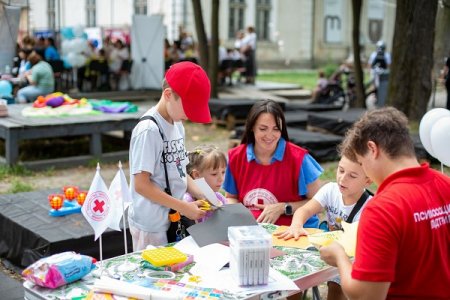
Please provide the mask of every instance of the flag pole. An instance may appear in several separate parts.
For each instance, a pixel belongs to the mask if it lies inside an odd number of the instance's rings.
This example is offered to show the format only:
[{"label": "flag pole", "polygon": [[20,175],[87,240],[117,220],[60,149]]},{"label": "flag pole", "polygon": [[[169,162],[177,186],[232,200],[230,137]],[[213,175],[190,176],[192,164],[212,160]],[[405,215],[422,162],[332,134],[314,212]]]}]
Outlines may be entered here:
[{"label": "flag pole", "polygon": [[102,275],[104,270],[103,265],[103,259],[102,242],[102,235],[101,233],[99,239],[100,255],[100,278]]},{"label": "flag pole", "polygon": [[[127,240],[126,230],[125,213],[125,205],[123,200],[122,202],[122,219],[124,238],[124,246],[126,259],[128,262],[128,257]],[[118,165],[120,173],[121,172],[123,171],[122,168],[122,164],[120,160]]]},{"label": "flag pole", "polygon": [[[124,239],[125,259],[125,263],[118,266],[118,270],[124,272],[129,272],[134,270],[138,268],[138,266],[136,263],[132,263],[128,260],[130,256],[128,252],[126,230],[126,221],[124,197],[122,197],[122,219],[123,229]],[[126,184],[127,190],[125,191],[122,190],[124,181],[126,182],[126,178],[123,178],[124,180],[121,180],[121,192],[123,196],[124,192],[128,193],[128,185]],[[118,167],[119,169],[119,173],[121,176],[121,179],[123,174],[122,164],[120,160],[119,161]]]}]

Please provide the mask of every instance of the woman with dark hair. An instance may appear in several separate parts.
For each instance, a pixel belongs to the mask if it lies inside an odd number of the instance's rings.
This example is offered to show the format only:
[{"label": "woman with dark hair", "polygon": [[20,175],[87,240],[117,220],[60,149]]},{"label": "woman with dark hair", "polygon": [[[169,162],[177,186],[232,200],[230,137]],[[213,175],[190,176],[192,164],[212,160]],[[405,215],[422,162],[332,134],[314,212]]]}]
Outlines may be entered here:
[{"label": "woman with dark hair", "polygon": [[[292,215],[297,209],[305,204],[307,199],[311,199],[320,187],[319,177],[323,171],[321,167],[307,151],[289,141],[284,114],[280,105],[272,100],[263,100],[255,103],[250,110],[240,146],[229,150],[228,156],[229,160],[223,186],[225,190],[228,203],[242,203],[251,210],[257,222],[290,226],[292,219]],[[319,218],[315,215],[305,223],[304,227],[318,227]]]}]

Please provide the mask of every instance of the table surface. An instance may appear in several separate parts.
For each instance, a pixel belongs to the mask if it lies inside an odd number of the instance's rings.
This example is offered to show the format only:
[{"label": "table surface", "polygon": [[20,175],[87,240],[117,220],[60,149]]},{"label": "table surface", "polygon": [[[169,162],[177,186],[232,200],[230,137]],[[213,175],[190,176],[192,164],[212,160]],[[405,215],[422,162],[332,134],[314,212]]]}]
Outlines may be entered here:
[{"label": "table surface", "polygon": [[[68,164],[77,165],[98,157],[108,156],[103,153],[101,135],[113,131],[121,131],[125,133],[130,133],[141,117],[149,107],[149,105],[140,106],[137,112],[131,113],[105,113],[36,117],[26,117],[22,115],[22,110],[26,107],[30,107],[30,104],[13,104],[8,106],[8,116],[0,118],[0,138],[5,140],[5,155],[4,160],[6,164],[13,165],[19,162],[19,142],[23,140],[28,140],[44,138],[52,138],[74,136],[90,136],[90,152],[89,156],[80,155],[68,160],[54,159],[31,161],[22,161],[21,163],[31,168],[42,168]],[[118,151],[109,155],[110,160],[129,156],[123,151]]]},{"label": "table surface", "polygon": [[8,108],[8,116],[0,118],[0,127],[11,129],[18,128],[25,128],[45,126],[66,126],[72,124],[77,124],[94,123],[110,121],[131,120],[138,120],[149,107],[148,106],[140,107],[138,111],[134,113],[91,114],[77,115],[52,116],[50,117],[26,117],[22,115],[22,110],[27,107],[30,107],[31,104],[11,104],[7,106]]},{"label": "table surface", "polygon": [[[320,254],[316,251],[310,251],[296,248],[276,247],[277,249],[282,250],[286,254],[271,259],[271,267],[293,280],[301,290],[305,290],[324,282],[338,275],[337,269],[328,265],[320,259]],[[29,282],[24,281],[25,295],[26,299],[33,300],[65,299],[83,294],[88,292],[93,284],[95,279],[90,274],[81,280],[65,286],[52,290],[36,286]],[[184,276],[184,272],[176,272],[177,277],[173,280],[161,279],[150,283],[146,280],[146,286],[153,289],[170,291],[192,296],[198,296],[198,300],[206,295],[211,297],[210,299],[220,298],[233,299],[247,299],[248,295],[240,295],[213,289],[200,288],[195,285],[183,284],[177,283]],[[127,260],[126,256],[120,256],[103,261],[104,273],[108,276],[131,282],[141,282],[147,271],[152,271],[141,266],[142,259],[139,251],[128,255],[128,261],[139,265],[139,268],[134,271],[128,272],[119,272],[117,268]],[[275,225],[264,226],[270,232],[276,229]],[[255,295],[249,298],[259,298],[261,295]]]}]

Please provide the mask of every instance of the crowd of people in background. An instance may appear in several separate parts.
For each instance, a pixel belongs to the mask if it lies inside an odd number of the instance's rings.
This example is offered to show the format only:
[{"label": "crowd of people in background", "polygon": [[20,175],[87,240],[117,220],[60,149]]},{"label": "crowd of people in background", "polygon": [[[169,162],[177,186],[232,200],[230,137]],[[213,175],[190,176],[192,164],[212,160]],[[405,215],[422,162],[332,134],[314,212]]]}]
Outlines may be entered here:
[{"label": "crowd of people in background", "polygon": [[8,80],[14,85],[16,97],[10,102],[31,102],[35,100],[37,96],[47,94],[55,91],[56,84],[55,79],[56,75],[66,71],[67,76],[70,77],[72,82],[76,82],[76,87],[81,91],[93,90],[98,89],[103,90],[118,89],[120,80],[124,70],[130,72],[131,61],[129,45],[119,39],[113,40],[108,36],[104,39],[102,47],[98,47],[98,41],[90,40],[86,40],[86,44],[82,53],[85,57],[85,61],[84,65],[77,67],[76,81],[72,76],[71,67],[67,60],[64,60],[57,46],[53,37],[37,37],[25,36],[17,45],[17,52],[12,62],[12,67],[8,66],[2,76],[2,80]]},{"label": "crowd of people in background", "polygon": [[[83,92],[95,90],[122,90],[130,88],[128,79],[126,88],[121,87],[121,77],[126,72],[128,77],[131,69],[130,45],[119,39],[114,40],[107,35],[99,46],[99,41],[86,39],[86,44],[81,53],[84,57],[85,64],[76,66],[76,76],[74,76],[66,53],[61,53],[53,37],[39,37],[25,36],[17,45],[17,53],[13,61],[12,67],[8,69],[3,79],[10,80],[15,87],[16,101],[33,101],[34,95],[42,95],[60,88],[54,79],[64,73],[70,81],[72,86]],[[256,75],[256,45],[257,37],[254,27],[250,26],[243,30],[239,30],[236,34],[236,38],[233,45],[226,47],[220,44],[219,51],[219,69],[217,83],[221,85],[233,85],[233,80],[247,84],[254,84]],[[182,61],[188,61],[199,64],[198,48],[191,33],[181,28],[178,39],[171,43],[167,38],[164,42],[164,62],[166,71],[172,64]],[[45,76],[37,76],[31,77],[35,63],[40,65],[36,68],[41,72],[46,69]],[[41,77],[46,78],[43,86]],[[22,90],[19,97],[18,90]],[[44,64],[47,68],[41,68]]]}]

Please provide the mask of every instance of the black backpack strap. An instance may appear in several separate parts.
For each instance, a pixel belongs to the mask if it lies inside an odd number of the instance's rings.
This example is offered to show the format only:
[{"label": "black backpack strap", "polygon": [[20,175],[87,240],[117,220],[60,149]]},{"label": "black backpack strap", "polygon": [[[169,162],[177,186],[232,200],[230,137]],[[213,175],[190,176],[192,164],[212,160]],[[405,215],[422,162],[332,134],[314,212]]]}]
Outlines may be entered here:
[{"label": "black backpack strap", "polygon": [[346,221],[348,223],[352,223],[355,216],[370,196],[373,196],[373,193],[366,189],[357,202],[350,213]]},{"label": "black backpack strap", "polygon": [[[163,151],[162,156],[165,174],[166,185],[165,192],[170,195],[172,195],[171,192],[168,177],[167,167],[166,163],[164,147],[163,145]],[[148,120],[148,119],[154,122],[158,128],[160,134],[163,141],[164,143],[164,136],[160,127],[158,123],[154,117],[150,115],[147,115],[140,118],[139,122],[144,120]]]}]

